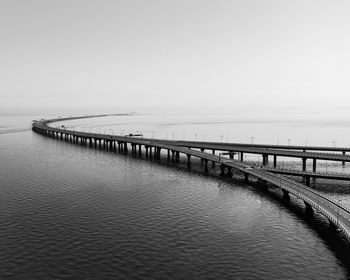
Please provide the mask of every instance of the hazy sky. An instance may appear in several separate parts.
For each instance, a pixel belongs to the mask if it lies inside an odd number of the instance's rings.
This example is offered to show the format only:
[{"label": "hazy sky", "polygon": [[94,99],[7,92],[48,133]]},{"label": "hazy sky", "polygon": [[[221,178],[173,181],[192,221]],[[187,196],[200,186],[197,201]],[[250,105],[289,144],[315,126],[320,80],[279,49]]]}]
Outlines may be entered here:
[{"label": "hazy sky", "polygon": [[132,107],[157,105],[178,106],[262,106],[350,106],[350,1],[294,0],[229,0],[225,1],[187,0],[127,0],[123,1],[113,0],[0,0],[0,108],[42,106],[49,108],[56,106],[116,106]]}]

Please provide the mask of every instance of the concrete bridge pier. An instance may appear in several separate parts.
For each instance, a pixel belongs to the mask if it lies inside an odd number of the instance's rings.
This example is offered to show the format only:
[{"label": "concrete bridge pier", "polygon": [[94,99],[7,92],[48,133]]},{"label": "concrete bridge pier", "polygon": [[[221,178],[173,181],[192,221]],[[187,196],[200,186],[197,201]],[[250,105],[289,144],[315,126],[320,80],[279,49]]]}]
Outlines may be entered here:
[{"label": "concrete bridge pier", "polygon": [[242,151],[240,154],[240,161],[243,162],[244,160],[244,154]]},{"label": "concrete bridge pier", "polygon": [[307,158],[302,158],[302,171],[306,171],[306,162]]},{"label": "concrete bridge pier", "polygon": [[230,159],[234,159],[234,152],[230,151],[227,153],[229,153],[229,157]]},{"label": "concrete bridge pier", "polygon": [[161,148],[156,148],[156,158],[159,159],[161,158]]},{"label": "concrete bridge pier", "polygon": [[313,210],[312,206],[308,203],[304,201],[305,207],[305,214],[307,215],[311,215],[313,214]]},{"label": "concrete bridge pier", "polygon": [[277,166],[277,155],[274,155],[273,160],[273,167],[276,168]]},{"label": "concrete bridge pier", "polygon": [[127,142],[124,142],[124,153],[128,153],[128,149]]},{"label": "concrete bridge pier", "polygon": [[[205,159],[201,158],[201,166],[203,166],[204,160]],[[206,149],[202,148],[199,150],[203,153],[205,150]]]},{"label": "concrete bridge pier", "polygon": [[177,150],[175,153],[176,157],[176,162],[179,163],[180,154]]},{"label": "concrete bridge pier", "polygon": [[209,172],[208,167],[208,159],[204,159],[204,172],[207,173]]},{"label": "concrete bridge pier", "polygon": [[191,166],[191,155],[189,154],[187,154],[187,166],[190,170]]},{"label": "concrete bridge pier", "polygon": [[263,166],[269,165],[268,164],[268,155],[266,154],[264,154],[262,155],[263,159]]},{"label": "concrete bridge pier", "polygon": [[248,173],[244,173],[244,177],[245,183],[249,183],[249,174]]},{"label": "concrete bridge pier", "polygon": [[140,143],[139,148],[139,154],[141,157],[142,153],[142,145]]},{"label": "concrete bridge pier", "polygon": [[113,141],[111,140],[109,140],[109,150],[112,151],[113,151]]},{"label": "concrete bridge pier", "polygon": [[146,155],[147,158],[149,155],[149,146],[145,145]]},{"label": "concrete bridge pier", "polygon": [[167,161],[170,161],[170,150],[168,148],[167,153]]},{"label": "concrete bridge pier", "polygon": [[310,187],[310,176],[303,176],[303,180],[304,180],[306,186]]},{"label": "concrete bridge pier", "polygon": [[[346,154],[346,152],[344,151],[342,151],[342,155],[345,156]],[[342,166],[345,166],[345,161],[342,161]]]},{"label": "concrete bridge pier", "polygon": [[289,192],[286,190],[282,189],[283,195],[283,200],[288,201],[290,200]]},{"label": "concrete bridge pier", "polygon": [[313,160],[313,172],[316,172],[316,166],[317,162],[316,161],[318,160],[314,159]]}]

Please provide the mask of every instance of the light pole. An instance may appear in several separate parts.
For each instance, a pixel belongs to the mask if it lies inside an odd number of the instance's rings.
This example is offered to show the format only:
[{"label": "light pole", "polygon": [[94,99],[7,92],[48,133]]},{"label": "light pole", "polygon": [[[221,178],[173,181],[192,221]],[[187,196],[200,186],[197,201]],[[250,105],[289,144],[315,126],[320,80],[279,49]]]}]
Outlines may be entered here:
[{"label": "light pole", "polygon": [[254,136],[251,136],[251,144],[254,144]]},{"label": "light pole", "polygon": [[220,136],[221,140],[221,144],[223,141],[223,135]]},{"label": "light pole", "polygon": [[290,140],[292,139],[288,138],[288,146],[290,146]]}]

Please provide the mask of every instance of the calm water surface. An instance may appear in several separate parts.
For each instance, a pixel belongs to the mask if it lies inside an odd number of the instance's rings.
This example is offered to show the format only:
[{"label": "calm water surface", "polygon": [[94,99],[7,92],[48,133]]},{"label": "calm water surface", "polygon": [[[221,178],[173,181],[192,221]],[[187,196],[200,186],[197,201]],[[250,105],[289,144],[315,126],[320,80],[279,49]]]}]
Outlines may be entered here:
[{"label": "calm water surface", "polygon": [[[0,124],[0,237],[0,278],[9,279],[347,279],[348,271],[333,249],[300,215],[273,198],[237,181],[223,181],[214,176],[206,176],[161,162],[150,162],[141,157],[133,157],[77,146],[41,136],[28,130],[28,124],[35,116],[2,116]],[[154,124],[142,123],[140,118],[109,118],[70,122],[69,125],[87,130],[107,129],[126,130],[132,121],[134,131],[149,131],[150,135],[164,124],[149,116]],[[172,124],[172,129],[163,130],[163,137],[172,137],[173,130],[187,135],[185,119],[181,125]],[[187,116],[187,123],[198,122],[198,117]],[[207,128],[206,137],[210,140],[217,131],[211,132]]]}]

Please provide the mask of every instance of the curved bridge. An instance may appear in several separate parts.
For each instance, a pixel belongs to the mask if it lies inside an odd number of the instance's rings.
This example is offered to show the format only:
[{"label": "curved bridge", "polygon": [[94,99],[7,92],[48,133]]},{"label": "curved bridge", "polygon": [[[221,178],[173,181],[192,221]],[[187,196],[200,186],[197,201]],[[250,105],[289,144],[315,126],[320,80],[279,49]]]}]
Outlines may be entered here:
[{"label": "curved bridge", "polygon": [[[259,180],[267,190],[269,184],[276,186],[282,189],[285,197],[288,198],[290,193],[303,200],[306,206],[306,211],[312,212],[314,208],[327,217],[332,224],[343,231],[346,237],[350,240],[350,210],[343,205],[324,194],[308,187],[289,178],[281,175],[272,173],[262,167],[254,166],[213,154],[204,152],[205,149],[217,148],[219,144],[213,144],[207,141],[203,146],[196,142],[196,147],[202,150],[194,150],[192,144],[188,148],[188,144],[181,146],[182,141],[168,141],[156,139],[147,139],[124,136],[118,136],[85,132],[66,130],[68,129],[51,127],[47,124],[54,122],[82,118],[105,116],[107,115],[92,116],[63,118],[37,121],[33,121],[32,126],[33,131],[48,136],[67,141],[92,147],[101,147],[113,151],[128,152],[130,145],[132,153],[136,154],[138,149],[138,154],[142,153],[143,146],[147,156],[159,159],[161,156],[161,150],[167,151],[167,159],[178,162],[180,157],[180,153],[187,156],[187,165],[191,166],[191,156],[200,158],[203,164],[205,173],[208,171],[208,161],[212,162],[213,165],[219,164],[223,175],[228,176],[232,176],[232,169],[240,171],[245,177],[246,182],[251,177]],[[225,150],[222,146],[220,149]]]}]

